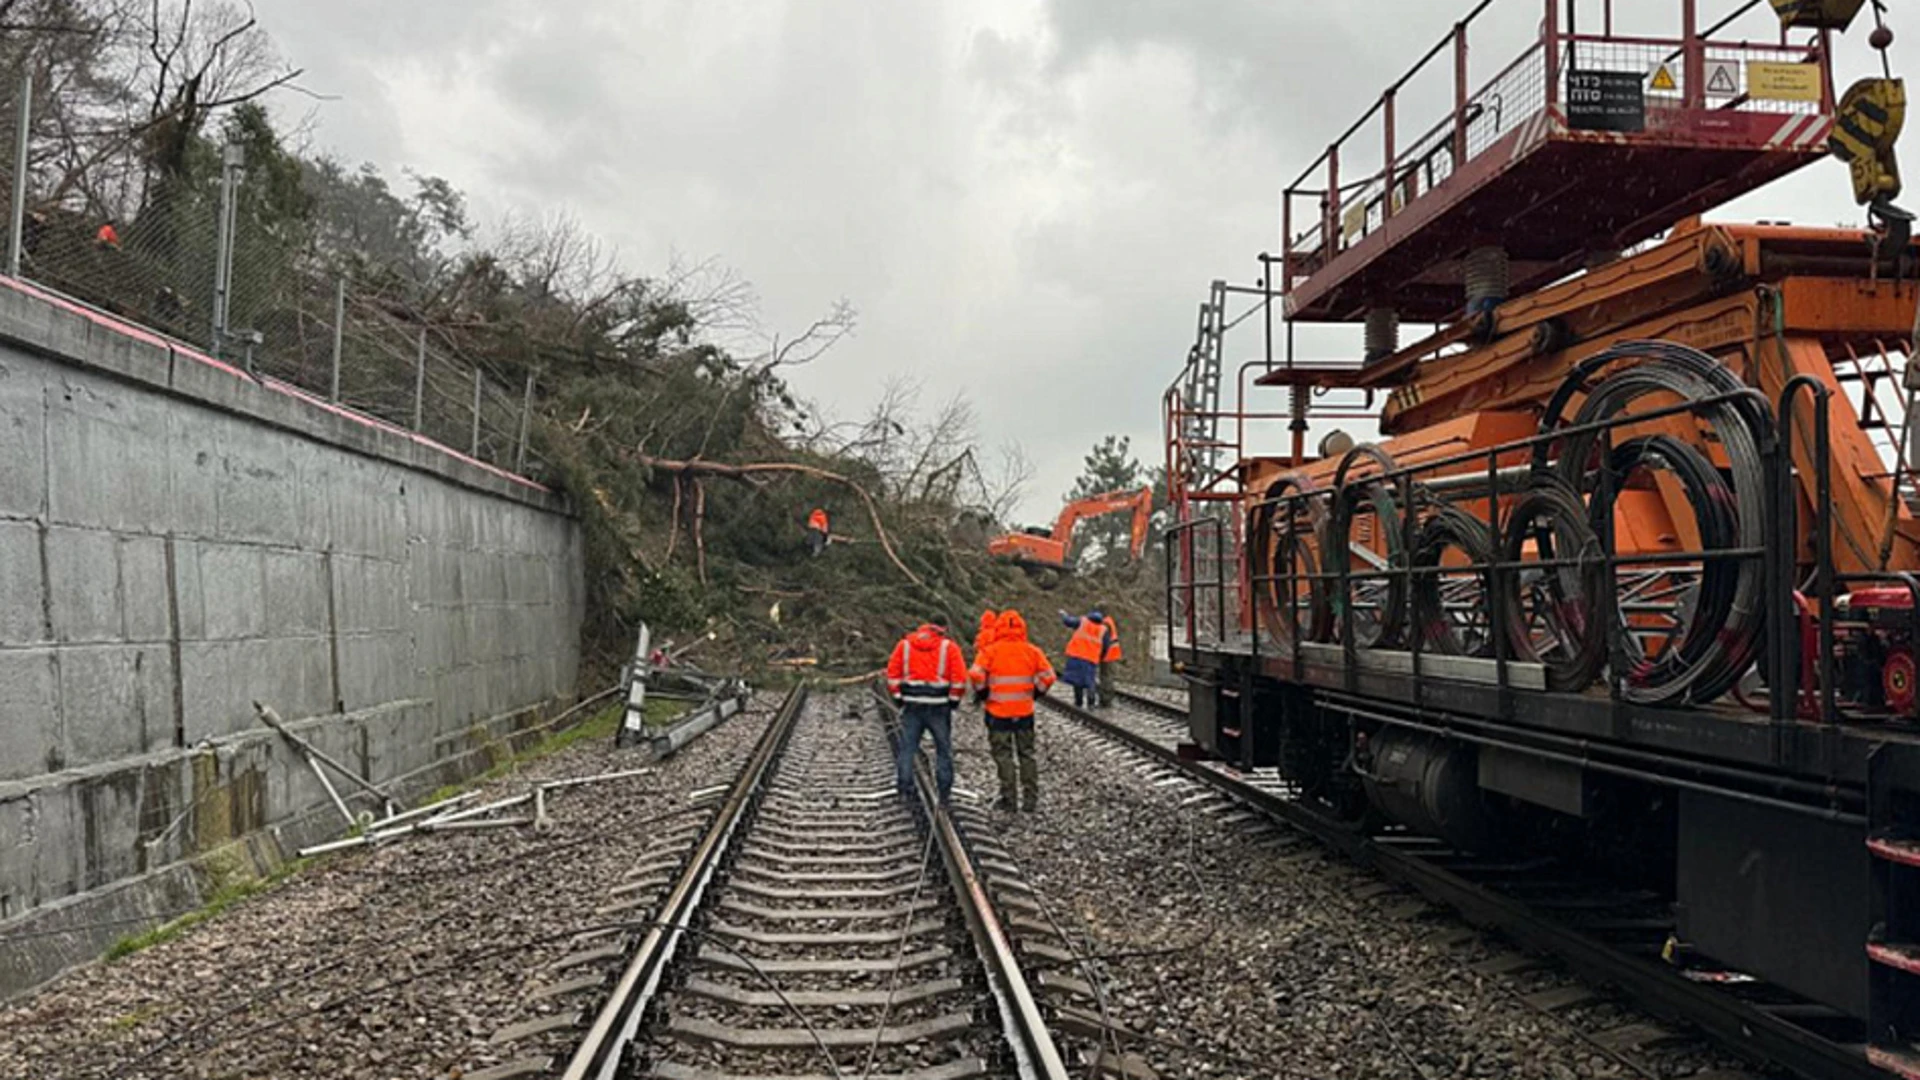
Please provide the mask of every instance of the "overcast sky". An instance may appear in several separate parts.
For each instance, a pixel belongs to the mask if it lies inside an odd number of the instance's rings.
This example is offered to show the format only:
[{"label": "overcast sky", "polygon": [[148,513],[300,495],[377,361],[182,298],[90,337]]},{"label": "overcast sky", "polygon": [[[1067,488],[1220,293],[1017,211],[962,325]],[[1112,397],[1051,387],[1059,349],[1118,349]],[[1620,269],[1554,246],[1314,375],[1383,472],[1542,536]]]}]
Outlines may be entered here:
[{"label": "overcast sky", "polygon": [[[755,284],[771,328],[799,328],[843,296],[860,310],[858,335],[794,378],[801,390],[842,416],[861,412],[890,373],[917,373],[932,401],[963,390],[976,402],[987,446],[1018,439],[1040,468],[1024,511],[1049,516],[1092,443],[1108,432],[1130,435],[1143,461],[1159,461],[1159,399],[1192,342],[1195,310],[1210,279],[1254,280],[1257,253],[1277,247],[1277,192],[1464,13],[1470,0],[429,0],[255,0],[261,18],[312,90],[338,98],[318,106],[316,145],[347,159],[441,175],[466,191],[483,223],[508,212],[567,208],[641,273],[663,267],[672,252],[723,259]],[[1734,208],[1732,215],[1828,224],[1856,219],[1842,166],[1827,161]],[[1475,76],[1502,68],[1531,38],[1542,12],[1538,0],[1496,0],[1473,40]],[[1678,0],[1616,0],[1623,27],[1669,36],[1678,30]],[[1424,130],[1447,106],[1442,93],[1402,102],[1403,127]],[[1871,62],[1863,24],[1843,46],[1847,78]],[[1920,23],[1906,19],[1894,62],[1920,55]],[[1583,29],[1597,26],[1601,0],[1581,0]],[[1237,340],[1233,360],[1258,354],[1254,331]],[[1761,4],[1751,25],[1764,34],[1772,21]],[[1735,0],[1701,0],[1715,18]]]}]

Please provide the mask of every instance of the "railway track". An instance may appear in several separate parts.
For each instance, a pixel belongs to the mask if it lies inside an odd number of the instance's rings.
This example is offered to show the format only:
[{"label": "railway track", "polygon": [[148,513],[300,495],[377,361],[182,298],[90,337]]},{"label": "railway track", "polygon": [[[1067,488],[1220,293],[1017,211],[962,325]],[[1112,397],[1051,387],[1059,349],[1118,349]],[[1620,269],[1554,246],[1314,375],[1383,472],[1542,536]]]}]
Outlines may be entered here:
[{"label": "railway track", "polygon": [[630,918],[607,937],[619,951],[619,971],[565,1063],[521,1059],[520,1066],[571,1080],[653,1077],[662,1080],[716,1080],[727,1077],[885,1077],[900,1080],[964,1080],[975,1077],[1065,1077],[1064,1069],[969,852],[951,818],[923,804],[905,806],[894,793],[891,745],[881,711],[860,694],[812,697],[802,688],[790,696],[730,788],[713,794],[713,812],[669,848],[643,855],[626,884]]},{"label": "railway track", "polygon": [[[1191,784],[1198,793],[1189,800],[1227,815],[1254,811],[1381,874],[1383,895],[1404,886],[1519,947],[1475,965],[1476,975],[1508,981],[1517,999],[1565,1023],[1632,1075],[1664,1075],[1653,1060],[1689,1037],[1633,1014],[1644,1011],[1696,1028],[1704,1037],[1742,1057],[1818,1080],[1886,1078],[1847,1037],[1847,1019],[1739,974],[1700,966],[1684,971],[1662,960],[1671,915],[1657,897],[1593,881],[1561,864],[1467,858],[1435,842],[1405,834],[1364,835],[1300,799],[1290,784],[1270,770],[1241,773],[1221,764],[1184,759],[1178,749],[1187,736],[1185,709],[1153,696],[1122,690],[1112,711],[1095,714],[1048,699],[1045,704],[1109,745],[1135,757],[1149,782]],[[1411,917],[1424,900],[1388,909],[1390,916]],[[1577,983],[1559,974],[1543,957],[1561,964]],[[1610,994],[1629,1008],[1609,1010]]]}]

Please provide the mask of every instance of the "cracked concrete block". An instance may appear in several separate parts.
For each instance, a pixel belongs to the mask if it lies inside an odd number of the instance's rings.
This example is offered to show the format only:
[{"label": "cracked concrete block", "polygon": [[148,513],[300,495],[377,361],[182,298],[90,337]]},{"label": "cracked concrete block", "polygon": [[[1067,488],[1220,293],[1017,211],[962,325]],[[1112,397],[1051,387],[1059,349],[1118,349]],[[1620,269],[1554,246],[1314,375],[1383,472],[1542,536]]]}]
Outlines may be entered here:
[{"label": "cracked concrete block", "polygon": [[69,768],[101,764],[171,746],[174,739],[173,673],[170,652],[165,645],[97,645],[62,648],[59,658],[60,697],[64,724],[64,758]]},{"label": "cracked concrete block", "polygon": [[124,632],[120,585],[118,540],[112,533],[90,529],[49,528],[46,547],[51,623],[55,640],[64,643],[98,643],[122,640]]},{"label": "cracked concrete block", "polygon": [[0,521],[0,646],[19,646],[43,643],[51,639],[48,625],[47,596],[42,566],[40,527],[30,522]]},{"label": "cracked concrete block", "polygon": [[119,538],[119,557],[125,640],[132,642],[159,642],[171,637],[171,613],[168,595],[166,541],[162,538],[135,536]]},{"label": "cracked concrete block", "polygon": [[41,366],[8,350],[0,350],[0,516],[37,517],[45,514],[47,470],[45,380]]},{"label": "cracked concrete block", "polygon": [[53,649],[0,650],[0,780],[20,779],[64,768],[60,728],[59,690]]},{"label": "cracked concrete block", "polygon": [[173,521],[168,460],[169,403],[160,398],[92,376],[64,370],[49,381],[47,398],[48,518],[55,523],[128,532],[165,533]]}]

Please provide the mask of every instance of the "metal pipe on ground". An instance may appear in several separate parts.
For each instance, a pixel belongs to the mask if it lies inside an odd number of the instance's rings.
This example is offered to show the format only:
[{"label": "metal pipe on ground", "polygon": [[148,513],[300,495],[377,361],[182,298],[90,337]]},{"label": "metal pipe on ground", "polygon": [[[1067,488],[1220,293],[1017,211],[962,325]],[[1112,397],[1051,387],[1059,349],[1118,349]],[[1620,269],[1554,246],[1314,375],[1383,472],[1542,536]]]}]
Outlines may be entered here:
[{"label": "metal pipe on ground", "polygon": [[655,760],[664,760],[744,709],[750,693],[742,686],[733,696],[724,697],[695,712],[652,739],[652,753]]}]

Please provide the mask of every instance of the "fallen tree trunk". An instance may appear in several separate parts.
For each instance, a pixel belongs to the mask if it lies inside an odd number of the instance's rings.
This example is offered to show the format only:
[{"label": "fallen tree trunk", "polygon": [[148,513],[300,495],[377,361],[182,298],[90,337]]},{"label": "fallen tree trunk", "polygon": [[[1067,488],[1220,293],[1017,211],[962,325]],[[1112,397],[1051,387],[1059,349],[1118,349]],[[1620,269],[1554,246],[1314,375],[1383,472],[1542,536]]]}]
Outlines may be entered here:
[{"label": "fallen tree trunk", "polygon": [[914,584],[925,587],[925,582],[903,562],[894,548],[880,518],[876,501],[862,485],[845,476],[808,465],[774,462],[733,465],[696,459],[690,460],[664,459],[641,453],[636,456],[640,463],[648,467],[687,477],[714,476],[751,483],[768,474],[788,473],[808,476],[841,484],[849,488],[859,496],[867,510],[877,538],[891,562]]}]

